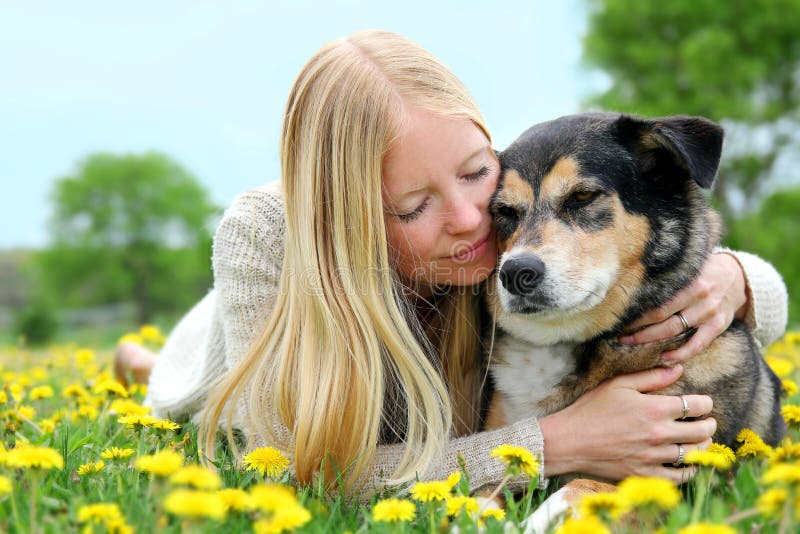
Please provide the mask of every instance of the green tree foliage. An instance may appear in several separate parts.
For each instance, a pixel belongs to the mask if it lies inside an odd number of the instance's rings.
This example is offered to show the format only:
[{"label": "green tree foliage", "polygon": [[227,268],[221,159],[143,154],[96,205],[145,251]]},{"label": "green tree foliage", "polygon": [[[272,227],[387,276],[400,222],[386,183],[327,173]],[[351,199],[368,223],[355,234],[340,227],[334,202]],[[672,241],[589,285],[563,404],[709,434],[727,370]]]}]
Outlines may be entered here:
[{"label": "green tree foliage", "polygon": [[728,129],[728,148],[716,188],[719,205],[727,215],[731,212],[731,191],[739,189],[749,208],[757,205],[759,195],[770,188],[765,187],[773,165],[781,151],[797,141],[796,132],[800,123],[800,3],[796,0],[671,0],[667,2],[650,2],[638,0],[590,0],[591,11],[589,27],[584,44],[584,56],[589,65],[604,70],[611,78],[611,87],[591,100],[592,104],[608,109],[654,116],[677,114],[701,115],[723,122]]},{"label": "green tree foliage", "polygon": [[[731,223],[728,233],[727,244],[731,247],[751,251],[771,262],[782,275],[787,284],[789,295],[800,295],[800,220],[800,187],[776,192],[765,199],[758,210]],[[790,298],[789,306],[790,324],[800,323],[800,300]]]},{"label": "green tree foliage", "polygon": [[191,174],[166,155],[150,152],[139,155],[92,154],[81,163],[74,174],[57,180],[52,195],[54,209],[50,229],[52,246],[39,256],[39,265],[45,282],[58,296],[59,302],[66,306],[90,305],[133,300],[137,307],[137,320],[143,323],[151,321],[155,312],[172,313],[183,310],[205,292],[211,283],[210,254],[210,228],[219,210],[210,201],[207,193]]}]

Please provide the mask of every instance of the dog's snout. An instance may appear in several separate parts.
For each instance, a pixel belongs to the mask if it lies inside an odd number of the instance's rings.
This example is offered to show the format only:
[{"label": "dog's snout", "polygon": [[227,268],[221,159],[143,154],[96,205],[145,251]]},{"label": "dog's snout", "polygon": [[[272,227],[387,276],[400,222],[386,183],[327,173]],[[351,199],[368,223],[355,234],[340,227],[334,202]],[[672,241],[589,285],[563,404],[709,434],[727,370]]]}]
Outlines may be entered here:
[{"label": "dog's snout", "polygon": [[499,273],[499,278],[504,288],[511,293],[518,296],[522,296],[531,292],[539,283],[544,276],[545,272],[545,265],[539,257],[534,255],[526,255],[510,258],[502,263]]}]

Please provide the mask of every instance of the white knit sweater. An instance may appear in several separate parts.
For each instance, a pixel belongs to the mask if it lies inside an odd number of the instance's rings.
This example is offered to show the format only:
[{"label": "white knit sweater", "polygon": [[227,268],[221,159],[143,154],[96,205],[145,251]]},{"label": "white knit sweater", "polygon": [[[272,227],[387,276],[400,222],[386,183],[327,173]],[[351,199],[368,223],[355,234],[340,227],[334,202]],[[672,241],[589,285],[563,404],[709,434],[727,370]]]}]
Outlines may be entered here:
[{"label": "white knit sweater", "polygon": [[[243,356],[268,317],[275,300],[283,258],[284,212],[279,183],[273,183],[242,193],[226,212],[215,235],[213,253],[214,288],[184,316],[171,333],[157,360],[149,381],[147,401],[157,415],[181,420],[198,415],[212,385]],[[537,420],[530,418],[502,429],[451,440],[441,455],[425,473],[420,473],[420,479],[441,479],[458,469],[458,454],[462,456],[471,475],[473,489],[500,481],[504,474],[503,466],[488,453],[503,442],[531,449],[542,461],[543,439]],[[787,318],[787,294],[782,279],[770,264],[750,254],[723,250],[732,254],[741,263],[747,279],[750,309],[746,319],[761,344],[766,346],[783,334]],[[382,479],[394,472],[403,451],[403,445],[379,445],[372,474],[362,487],[382,487]],[[236,421],[243,419],[241,402],[237,407]]]}]

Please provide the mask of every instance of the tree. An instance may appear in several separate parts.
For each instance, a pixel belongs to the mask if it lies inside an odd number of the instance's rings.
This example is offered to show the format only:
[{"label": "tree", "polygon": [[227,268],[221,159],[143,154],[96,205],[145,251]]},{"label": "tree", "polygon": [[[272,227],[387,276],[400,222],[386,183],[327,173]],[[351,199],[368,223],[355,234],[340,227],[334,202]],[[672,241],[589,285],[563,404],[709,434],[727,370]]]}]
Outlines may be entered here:
[{"label": "tree", "polygon": [[800,115],[800,30],[800,3],[796,0],[671,0],[667,2],[649,2],[637,0],[590,0],[591,11],[589,27],[584,43],[584,57],[589,65],[603,70],[611,76],[611,88],[591,99],[591,103],[609,109],[653,116],[676,114],[702,115],[723,122],[728,132],[727,148],[716,188],[717,203],[726,215],[732,214],[737,189],[745,209],[752,209],[769,189],[768,179],[778,157],[791,146],[797,150]]},{"label": "tree", "polygon": [[52,246],[38,257],[43,277],[65,305],[88,305],[134,300],[137,311],[137,320],[141,323],[150,322],[155,312],[173,312],[184,309],[206,291],[211,282],[210,258],[211,226],[219,212],[194,176],[166,155],[150,152],[140,155],[93,154],[80,163],[75,173],[56,181],[52,196],[54,207],[50,228]]},{"label": "tree", "polygon": [[[790,296],[800,294],[800,247],[796,246],[800,239],[800,187],[778,191],[767,197],[756,211],[735,221],[730,225],[727,241],[728,246],[754,252],[772,263],[784,278]],[[800,319],[800,300],[790,298],[789,307],[790,323],[796,324]]]}]

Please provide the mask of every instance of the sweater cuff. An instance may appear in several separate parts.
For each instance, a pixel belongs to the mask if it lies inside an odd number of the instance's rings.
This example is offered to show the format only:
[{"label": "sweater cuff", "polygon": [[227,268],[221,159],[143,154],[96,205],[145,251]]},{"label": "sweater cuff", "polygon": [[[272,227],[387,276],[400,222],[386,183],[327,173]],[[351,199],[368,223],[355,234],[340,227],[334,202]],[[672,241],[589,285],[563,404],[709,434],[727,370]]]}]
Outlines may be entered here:
[{"label": "sweater cuff", "polygon": [[773,266],[754,254],[717,247],[713,253],[726,253],[736,259],[742,270],[746,282],[747,309],[744,319],[745,324],[751,329],[756,340],[761,347],[766,347],[782,336],[785,331],[788,315],[788,296],[784,282]]}]

